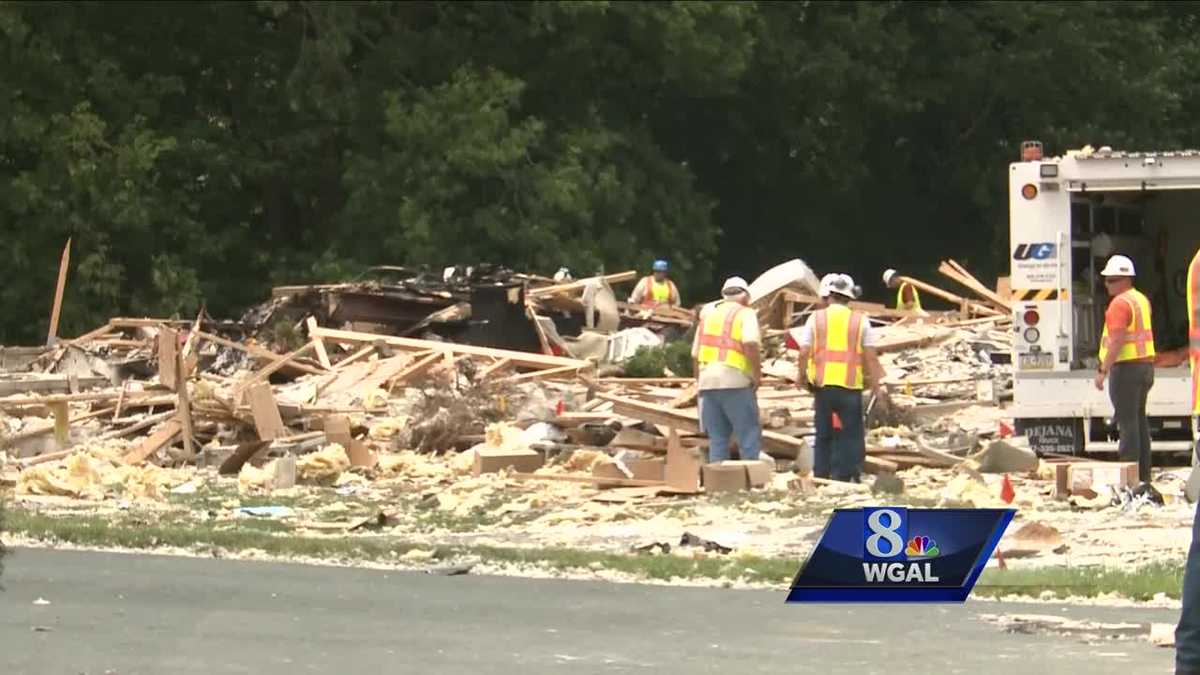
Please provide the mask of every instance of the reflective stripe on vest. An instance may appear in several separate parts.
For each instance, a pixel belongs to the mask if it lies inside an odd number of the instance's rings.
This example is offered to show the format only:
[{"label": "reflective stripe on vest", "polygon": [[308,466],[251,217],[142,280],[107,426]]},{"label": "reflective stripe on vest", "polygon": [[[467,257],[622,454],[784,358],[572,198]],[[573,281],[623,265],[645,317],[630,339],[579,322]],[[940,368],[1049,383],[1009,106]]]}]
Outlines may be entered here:
[{"label": "reflective stripe on vest", "polygon": [[641,304],[645,306],[652,306],[660,304],[666,304],[670,302],[674,293],[673,285],[671,281],[667,280],[660,284],[656,282],[653,276],[644,277],[643,296]]},{"label": "reflective stripe on vest", "polygon": [[[1123,341],[1117,355],[1116,362],[1152,357],[1156,354],[1151,326],[1151,309],[1148,299],[1136,289],[1131,289],[1113,298],[1112,302],[1125,302],[1131,309],[1131,320],[1123,337]],[[1102,364],[1108,354],[1108,328],[1106,320],[1102,333],[1099,358]]]},{"label": "reflective stripe on vest", "polygon": [[864,326],[864,316],[861,312],[853,311],[842,305],[833,305],[816,313],[813,319],[813,351],[808,367],[810,380],[818,387],[827,385],[859,390],[863,389],[862,344],[862,334]]},{"label": "reflective stripe on vest", "polygon": [[749,311],[738,303],[723,301],[713,308],[706,316],[700,330],[697,360],[702,364],[718,362],[735,368],[749,375],[750,367],[741,341],[742,333],[742,311]]},{"label": "reflective stripe on vest", "polygon": [[1187,280],[1187,301],[1189,328],[1188,334],[1189,340],[1189,357],[1192,379],[1191,391],[1192,395],[1192,408],[1193,414],[1200,414],[1200,250],[1198,250],[1189,266]]},{"label": "reflective stripe on vest", "polygon": [[[919,293],[917,289],[907,282],[902,282],[898,289],[896,301],[896,309],[901,310],[913,311],[922,309]],[[905,303],[903,299],[906,288],[911,289],[912,293],[912,303]]]}]

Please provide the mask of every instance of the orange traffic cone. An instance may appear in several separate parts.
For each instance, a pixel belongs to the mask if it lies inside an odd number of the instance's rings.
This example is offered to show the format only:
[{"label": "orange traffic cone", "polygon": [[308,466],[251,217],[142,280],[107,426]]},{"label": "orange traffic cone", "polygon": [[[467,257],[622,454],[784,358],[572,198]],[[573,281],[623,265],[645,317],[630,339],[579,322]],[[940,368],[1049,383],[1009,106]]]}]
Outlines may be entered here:
[{"label": "orange traffic cone", "polygon": [[1007,504],[1011,504],[1015,497],[1015,491],[1007,474],[1005,473],[1000,493],[1000,498]]}]

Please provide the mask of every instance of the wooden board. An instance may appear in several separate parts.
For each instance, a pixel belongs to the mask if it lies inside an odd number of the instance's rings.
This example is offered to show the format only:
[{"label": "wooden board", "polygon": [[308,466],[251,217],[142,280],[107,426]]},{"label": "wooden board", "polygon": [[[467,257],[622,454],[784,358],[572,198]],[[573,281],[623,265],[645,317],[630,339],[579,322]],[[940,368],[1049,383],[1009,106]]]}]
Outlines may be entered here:
[{"label": "wooden board", "polygon": [[328,442],[340,444],[346,451],[352,466],[373,467],[377,461],[376,456],[364,446],[362,442],[352,436],[349,419],[343,415],[326,416],[323,421],[324,434]]},{"label": "wooden board", "polygon": [[[312,338],[318,360],[322,366],[327,369],[332,369],[332,365],[329,358],[324,342],[319,338]],[[318,325],[315,317],[309,316],[306,320],[306,325],[311,336],[314,330]]]},{"label": "wooden board", "polygon": [[[242,351],[258,358],[268,359],[274,361],[285,357],[268,349],[253,344],[243,344],[201,331],[196,334],[204,340],[212,343]],[[287,362],[284,369],[319,375],[326,374],[322,369],[299,362]]]},{"label": "wooden board", "polygon": [[159,380],[162,385],[173,391],[176,390],[178,378],[178,350],[179,344],[177,331],[168,327],[161,327],[158,333],[157,340],[157,353]]},{"label": "wooden board", "polygon": [[239,444],[234,452],[219,465],[218,473],[222,475],[236,475],[246,463],[257,454],[268,447],[271,442],[259,440]]},{"label": "wooden board", "polygon": [[258,383],[248,388],[246,394],[252,413],[256,429],[260,439],[268,441],[288,435],[287,429],[283,422],[277,403],[270,385],[266,383]]},{"label": "wooden board", "polygon": [[668,434],[666,462],[664,472],[664,478],[667,485],[672,491],[684,493],[695,493],[700,491],[700,470],[701,462],[694,452],[685,448],[680,441],[678,433],[673,427]]},{"label": "wooden board", "polygon": [[316,332],[317,336],[331,341],[357,343],[381,341],[390,346],[408,351],[447,350],[456,355],[480,356],[500,359],[507,358],[515,365],[520,365],[536,368],[547,368],[571,366],[579,369],[592,367],[591,362],[568,358],[470,345],[439,342],[350,331],[337,330],[319,327]]},{"label": "wooden board", "polygon": [[124,456],[123,461],[127,464],[137,464],[145,461],[160,449],[169,445],[178,437],[182,429],[179,419],[170,419],[140,444]]},{"label": "wooden board", "polygon": [[[537,288],[526,290],[526,298],[534,298],[582,291],[595,277],[572,282]],[[624,272],[607,275],[600,277],[609,285],[636,280],[639,272],[631,270]]]},{"label": "wooden board", "polygon": [[62,304],[70,258],[71,238],[68,238],[63,250],[60,261],[60,266],[48,329],[47,346],[53,346],[57,340],[57,335]]}]

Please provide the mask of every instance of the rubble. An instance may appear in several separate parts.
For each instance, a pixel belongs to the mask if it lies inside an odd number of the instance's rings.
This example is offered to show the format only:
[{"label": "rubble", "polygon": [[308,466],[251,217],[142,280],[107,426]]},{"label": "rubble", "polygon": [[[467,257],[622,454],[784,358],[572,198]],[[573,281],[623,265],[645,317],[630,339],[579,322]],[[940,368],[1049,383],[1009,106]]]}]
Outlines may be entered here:
[{"label": "rubble", "polygon": [[[611,286],[637,278],[631,273],[557,282],[496,268],[456,269],[436,274],[392,267],[375,270],[384,277],[321,286],[285,287],[237,321],[116,318],[83,336],[2,361],[10,370],[0,381],[0,433],[8,454],[2,475],[20,499],[54,497],[110,504],[127,499],[164,502],[173,489],[190,486],[172,499],[224,489],[232,505],[244,497],[322,495],[333,504],[289,506],[307,526],[354,536],[360,531],[435,532],[478,537],[561,546],[644,547],[666,553],[681,532],[708,532],[725,547],[789,556],[803,554],[829,509],[893,501],[900,504],[999,507],[1005,479],[1026,522],[1014,523],[1010,551],[1021,560],[1089,559],[1089,551],[1121,550],[1129,564],[1182,549],[1173,528],[1186,533],[1183,479],[1160,474],[1155,486],[1162,498],[1136,489],[1119,463],[1061,461],[1038,457],[1020,438],[1001,438],[1012,388],[1009,320],[987,294],[947,312],[902,312],[871,303],[854,303],[878,326],[887,397],[868,402],[867,487],[812,477],[813,397],[794,385],[796,351],[788,345],[789,330],[807,318],[815,304],[808,265],[792,260],[757,278],[755,307],[764,321],[765,378],[757,392],[767,461],[709,464],[691,377],[626,378],[605,370],[640,346],[691,327],[691,310],[633,308],[616,301]],[[1151,513],[1169,521],[1123,549],[1117,533],[1097,528],[1111,518],[1139,519]],[[471,322],[489,312],[496,332],[483,332]],[[950,273],[972,291],[972,276],[948,263]],[[224,518],[236,507],[212,507]]]}]

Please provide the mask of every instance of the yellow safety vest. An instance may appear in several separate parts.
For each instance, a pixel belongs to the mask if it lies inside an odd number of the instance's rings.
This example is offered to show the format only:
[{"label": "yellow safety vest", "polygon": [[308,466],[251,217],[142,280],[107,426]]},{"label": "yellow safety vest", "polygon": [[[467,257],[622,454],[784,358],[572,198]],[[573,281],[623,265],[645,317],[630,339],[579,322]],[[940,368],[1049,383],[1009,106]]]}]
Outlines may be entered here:
[{"label": "yellow safety vest", "polygon": [[1200,251],[1199,249],[1189,265],[1187,280],[1187,304],[1189,328],[1188,334],[1189,340],[1189,356],[1192,378],[1192,409],[1194,415],[1200,414]]},{"label": "yellow safety vest", "polygon": [[699,339],[699,349],[697,359],[701,365],[717,362],[737,369],[749,376],[753,376],[742,342],[742,330],[745,311],[752,311],[736,302],[722,301],[709,311],[702,324]]},{"label": "yellow safety vest", "polygon": [[643,296],[641,304],[647,306],[652,306],[669,303],[674,299],[678,299],[678,293],[672,281],[668,279],[659,284],[652,275],[643,278]]},{"label": "yellow safety vest", "polygon": [[809,380],[817,386],[836,386],[860,391],[864,388],[862,339],[865,322],[863,314],[843,305],[834,304],[815,313],[813,317],[813,350],[807,366]]},{"label": "yellow safety vest", "polygon": [[[1112,299],[1112,302],[1126,302],[1132,310],[1132,316],[1115,362],[1120,362],[1155,356],[1155,350],[1152,330],[1150,301],[1137,289],[1130,289]],[[1108,328],[1106,320],[1101,337],[1099,358],[1102,364],[1108,353]]]},{"label": "yellow safety vest", "polygon": [[[896,309],[900,310],[913,311],[922,310],[919,293],[917,289],[905,281],[899,286],[896,301]],[[903,299],[904,297],[904,292],[906,288],[911,288],[913,301],[910,303],[905,303]]]}]

